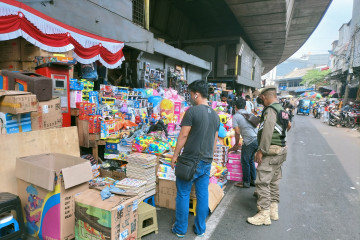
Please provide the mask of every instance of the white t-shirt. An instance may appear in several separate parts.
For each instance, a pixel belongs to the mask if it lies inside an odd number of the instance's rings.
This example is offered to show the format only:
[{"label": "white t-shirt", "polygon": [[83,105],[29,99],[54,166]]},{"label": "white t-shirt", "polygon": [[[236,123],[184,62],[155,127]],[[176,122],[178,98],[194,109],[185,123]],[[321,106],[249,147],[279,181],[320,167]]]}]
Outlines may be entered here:
[{"label": "white t-shirt", "polygon": [[246,109],[247,113],[252,113],[252,112],[255,108],[254,109],[254,104],[250,101],[246,101]]}]

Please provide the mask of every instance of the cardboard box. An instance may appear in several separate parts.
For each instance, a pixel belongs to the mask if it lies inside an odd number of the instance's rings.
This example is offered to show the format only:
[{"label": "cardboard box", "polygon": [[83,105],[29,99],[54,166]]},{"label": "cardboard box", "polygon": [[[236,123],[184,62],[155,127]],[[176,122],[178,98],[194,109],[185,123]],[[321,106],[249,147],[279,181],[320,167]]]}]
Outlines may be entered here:
[{"label": "cardboard box", "polygon": [[233,153],[234,154],[228,154],[229,161],[230,159],[233,160],[241,160],[241,154],[237,154]]},{"label": "cardboard box", "polygon": [[21,70],[32,72],[36,73],[35,72],[36,63],[33,61],[23,61],[22,63],[21,61],[22,68]]},{"label": "cardboard box", "polygon": [[76,221],[75,228],[76,240],[103,239],[120,240],[137,239],[138,215],[138,198],[136,197],[130,198],[116,195],[102,201],[99,190],[90,189],[84,192],[83,192],[75,197],[75,215]]},{"label": "cardboard box", "polygon": [[82,102],[82,98],[83,96],[82,91],[78,90],[70,90],[70,108],[76,108],[76,103],[78,102]]},{"label": "cardboard box", "polygon": [[156,188],[155,201],[155,205],[159,206],[159,183],[156,183]]},{"label": "cardboard box", "polygon": [[239,177],[227,176],[227,180],[234,181],[240,181],[241,182],[242,181],[242,177]]},{"label": "cardboard box", "polygon": [[20,114],[15,115],[13,114],[0,112],[0,135],[3,134],[10,134],[24,132],[28,132],[32,131],[30,113]]},{"label": "cardboard box", "polygon": [[32,112],[31,115],[31,122],[33,131],[35,130],[48,129],[53,128],[62,127],[62,116],[61,109],[60,98],[55,98],[49,101],[38,102],[38,108],[37,112]]},{"label": "cardboard box", "polygon": [[4,62],[0,62],[0,70],[20,71],[36,72],[35,71],[36,63],[27,61],[26,62],[16,61],[8,61]]},{"label": "cardboard box", "polygon": [[[176,188],[175,183],[176,182],[167,180],[159,179],[159,187],[158,206],[167,208],[175,210],[176,208]],[[220,202],[224,196],[224,193],[220,186],[217,184],[210,183],[208,188],[209,192],[209,208],[211,212],[213,212]],[[193,184],[193,186],[192,193],[190,194],[191,198],[194,193],[195,195],[195,189]]]},{"label": "cardboard box", "polygon": [[223,190],[218,184],[210,183],[208,187],[209,193],[209,206],[210,212],[213,212],[220,202],[224,196],[224,194]]},{"label": "cardboard box", "polygon": [[21,48],[20,46],[21,51],[20,55],[21,57],[21,61],[35,61],[35,57],[39,56],[46,57],[53,57],[55,53],[56,54],[62,55],[65,57],[72,57],[72,51],[70,51],[63,53],[48,52],[43,50],[29,42],[24,39],[21,38],[21,43],[20,41]]},{"label": "cardboard box", "polygon": [[17,158],[15,174],[18,180],[18,194],[21,200],[23,208],[25,212],[24,218],[26,223],[28,234],[43,239],[57,239],[66,240],[75,238],[75,195],[88,189],[88,182],[92,177],[92,171],[90,162],[79,157],[55,153],[44,154]]},{"label": "cardboard box", "polygon": [[21,48],[20,38],[18,38],[16,39],[4,41],[0,41],[0,49],[1,55],[0,62],[11,61],[20,61],[21,57],[20,56],[20,46]]},{"label": "cardboard box", "polygon": [[234,164],[241,165],[241,160],[237,160],[229,159],[228,162],[228,164]]},{"label": "cardboard box", "polygon": [[[158,206],[166,208],[175,210],[176,208],[176,195],[177,191],[176,186],[176,182],[174,181],[167,180],[163,179],[159,179],[159,184],[158,195],[159,193],[158,202]],[[191,198],[196,198],[195,185],[193,185],[192,188],[190,195]]]},{"label": "cardboard box", "polygon": [[22,63],[18,61],[8,61],[6,62],[0,62],[0,70],[7,70],[14,71],[18,71],[22,70]]},{"label": "cardboard box", "polygon": [[37,100],[36,95],[32,94],[28,92],[18,91],[14,91],[0,90],[0,112],[16,114],[37,111],[38,107],[38,103]]},{"label": "cardboard box", "polygon": [[227,176],[239,178],[242,178],[243,175],[242,172],[234,172],[236,171],[232,172],[229,171],[227,175]]}]

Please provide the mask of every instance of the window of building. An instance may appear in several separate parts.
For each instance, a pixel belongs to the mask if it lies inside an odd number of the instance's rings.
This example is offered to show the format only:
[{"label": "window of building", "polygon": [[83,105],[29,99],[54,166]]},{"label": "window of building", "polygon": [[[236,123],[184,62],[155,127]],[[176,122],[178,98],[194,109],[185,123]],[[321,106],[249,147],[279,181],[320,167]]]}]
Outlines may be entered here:
[{"label": "window of building", "polygon": [[145,27],[145,11],[144,0],[132,0],[133,4],[133,21],[134,23],[139,25],[143,27]]},{"label": "window of building", "polygon": [[240,76],[241,74],[241,66],[242,56],[240,56],[242,55],[238,56],[238,64],[237,75]]},{"label": "window of building", "polygon": [[286,87],[287,86],[286,82],[280,82],[279,85],[279,87]]},{"label": "window of building", "polygon": [[255,78],[255,67],[252,67],[251,78],[251,80],[254,80]]}]

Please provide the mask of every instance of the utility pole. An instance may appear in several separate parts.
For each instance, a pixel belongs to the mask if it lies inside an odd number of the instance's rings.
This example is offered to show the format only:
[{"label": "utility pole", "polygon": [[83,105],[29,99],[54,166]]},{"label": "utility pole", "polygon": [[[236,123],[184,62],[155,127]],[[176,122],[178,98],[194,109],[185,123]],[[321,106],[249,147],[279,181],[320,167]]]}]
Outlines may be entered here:
[{"label": "utility pole", "polygon": [[344,104],[348,102],[348,99],[350,88],[349,84],[353,74],[353,70],[354,50],[355,40],[356,32],[358,31],[354,31],[354,33],[352,37],[352,42],[350,52],[350,60],[347,77],[346,82],[345,91],[343,101]]}]

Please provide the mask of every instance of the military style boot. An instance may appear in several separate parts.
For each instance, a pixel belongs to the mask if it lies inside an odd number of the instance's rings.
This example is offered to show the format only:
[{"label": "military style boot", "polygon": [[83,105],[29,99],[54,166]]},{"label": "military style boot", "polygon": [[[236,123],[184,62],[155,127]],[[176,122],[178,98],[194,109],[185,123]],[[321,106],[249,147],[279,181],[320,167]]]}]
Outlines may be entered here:
[{"label": "military style boot", "polygon": [[278,203],[276,202],[271,202],[270,209],[270,216],[271,220],[275,220],[275,221],[279,219],[278,212]]},{"label": "military style boot", "polygon": [[254,225],[270,225],[271,223],[270,214],[270,210],[264,210],[259,206],[257,206],[258,210],[258,212],[255,216],[247,218],[247,222]]}]

